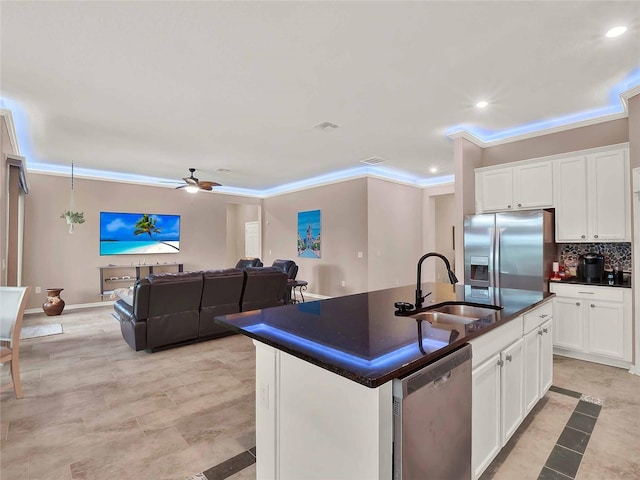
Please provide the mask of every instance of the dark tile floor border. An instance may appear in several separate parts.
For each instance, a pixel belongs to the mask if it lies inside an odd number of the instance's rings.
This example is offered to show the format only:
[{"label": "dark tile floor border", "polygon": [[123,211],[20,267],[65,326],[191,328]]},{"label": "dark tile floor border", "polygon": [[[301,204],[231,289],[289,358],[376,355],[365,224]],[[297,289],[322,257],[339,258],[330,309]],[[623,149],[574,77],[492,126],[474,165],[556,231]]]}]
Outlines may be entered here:
[{"label": "dark tile floor border", "polygon": [[586,448],[602,407],[602,399],[559,387],[551,386],[550,391],[580,399],[575,408],[539,475],[537,480],[563,480],[574,479],[579,469]]},{"label": "dark tile floor border", "polygon": [[190,477],[189,480],[223,480],[243,470],[256,462],[256,448],[255,446],[211,468],[200,474]]},{"label": "dark tile floor border", "polygon": [[[578,392],[551,385],[550,391],[579,399],[578,403],[567,424],[561,434],[537,480],[565,480],[574,479],[601,409],[601,400],[594,397],[590,397]],[[200,474],[193,476],[188,480],[223,480],[246,468],[255,463],[256,459],[256,446],[247,450],[211,468]],[[524,429],[519,429],[521,435],[546,403],[546,401],[538,403],[523,423]],[[515,443],[510,441],[511,448],[501,453],[506,458]],[[490,468],[481,477],[490,478],[493,473]]]}]

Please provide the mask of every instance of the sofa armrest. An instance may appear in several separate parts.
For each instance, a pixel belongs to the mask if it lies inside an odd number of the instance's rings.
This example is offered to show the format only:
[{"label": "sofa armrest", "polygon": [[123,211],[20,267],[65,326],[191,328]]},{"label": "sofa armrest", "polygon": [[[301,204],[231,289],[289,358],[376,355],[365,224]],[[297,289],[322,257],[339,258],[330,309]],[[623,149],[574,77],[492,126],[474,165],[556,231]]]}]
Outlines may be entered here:
[{"label": "sofa armrest", "polygon": [[146,319],[137,319],[134,313],[134,308],[125,301],[121,299],[114,303],[114,309],[120,321],[121,330],[124,340],[136,351],[147,349],[147,324]]}]

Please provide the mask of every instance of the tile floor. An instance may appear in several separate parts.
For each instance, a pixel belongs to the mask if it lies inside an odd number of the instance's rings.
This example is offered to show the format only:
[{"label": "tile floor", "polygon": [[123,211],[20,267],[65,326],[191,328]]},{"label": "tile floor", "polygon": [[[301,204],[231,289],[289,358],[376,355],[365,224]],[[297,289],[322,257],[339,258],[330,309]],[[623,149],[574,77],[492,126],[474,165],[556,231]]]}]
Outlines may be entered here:
[{"label": "tile floor", "polygon": [[[111,306],[79,310],[69,310],[57,317],[46,317],[43,313],[25,316],[24,325],[63,323],[64,334],[23,340],[21,344],[21,366],[25,397],[17,401],[11,391],[0,393],[0,479],[5,480],[146,480],[183,480],[203,472],[208,480],[226,477],[235,480],[255,479],[255,467],[247,453],[255,444],[254,393],[254,355],[251,341],[239,335],[155,353],[133,352],[122,340],[118,323],[110,316]],[[588,440],[575,478],[581,480],[640,479],[640,377],[632,376],[623,370],[556,356],[553,385],[603,399],[603,405]],[[551,390],[531,413],[503,451],[483,475],[483,479],[506,479],[568,478],[551,469],[552,476],[541,475],[544,466],[555,460],[551,455],[557,443],[581,449],[564,431],[579,403],[579,398]],[[226,467],[235,462],[224,462],[237,457],[232,475]],[[0,374],[5,381],[9,370],[5,364]]]}]

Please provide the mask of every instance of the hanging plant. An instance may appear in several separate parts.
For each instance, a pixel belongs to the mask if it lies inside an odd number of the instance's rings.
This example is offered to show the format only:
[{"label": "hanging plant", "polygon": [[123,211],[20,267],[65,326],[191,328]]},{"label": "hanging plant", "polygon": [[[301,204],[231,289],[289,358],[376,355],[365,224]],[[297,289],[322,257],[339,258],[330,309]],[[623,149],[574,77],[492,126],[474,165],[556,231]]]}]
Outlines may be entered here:
[{"label": "hanging plant", "polygon": [[69,233],[72,234],[74,229],[74,224],[81,224],[85,222],[84,216],[84,212],[79,212],[74,210],[74,165],[72,161],[71,176],[71,189],[70,206],[69,210],[62,212],[60,218],[65,219],[67,224],[69,225]]},{"label": "hanging plant", "polygon": [[81,224],[85,222],[85,220],[83,216],[83,212],[66,211],[61,214],[60,218],[62,218],[66,219],[67,224]]}]

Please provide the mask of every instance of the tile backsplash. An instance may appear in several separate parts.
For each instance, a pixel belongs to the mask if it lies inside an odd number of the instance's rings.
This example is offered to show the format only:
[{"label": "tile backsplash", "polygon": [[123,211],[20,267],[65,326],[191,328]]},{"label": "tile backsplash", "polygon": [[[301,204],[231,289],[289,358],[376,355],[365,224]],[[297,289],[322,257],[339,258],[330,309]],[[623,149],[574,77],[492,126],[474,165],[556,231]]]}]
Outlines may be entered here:
[{"label": "tile backsplash", "polygon": [[577,265],[579,256],[588,252],[603,254],[605,258],[605,269],[621,268],[624,271],[631,271],[632,266],[631,249],[631,243],[574,243],[558,244],[558,253],[559,261],[566,266],[572,267]]}]

